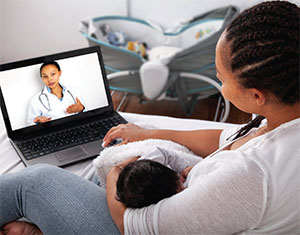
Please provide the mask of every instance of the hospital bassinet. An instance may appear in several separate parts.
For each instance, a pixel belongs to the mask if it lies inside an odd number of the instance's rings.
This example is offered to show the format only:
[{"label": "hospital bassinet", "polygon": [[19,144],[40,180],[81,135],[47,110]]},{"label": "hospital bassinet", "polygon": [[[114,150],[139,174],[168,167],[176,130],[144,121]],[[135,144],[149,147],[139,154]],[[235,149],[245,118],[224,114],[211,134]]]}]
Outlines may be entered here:
[{"label": "hospital bassinet", "polygon": [[[127,93],[134,93],[140,95],[142,102],[147,102],[155,100],[159,98],[175,98],[179,100],[186,114],[191,114],[198,99],[205,98],[220,92],[220,84],[216,77],[215,62],[215,48],[219,37],[227,25],[238,14],[239,10],[236,6],[228,6],[213,10],[195,17],[188,21],[177,25],[171,30],[165,30],[159,25],[149,21],[130,17],[118,16],[106,16],[83,20],[80,25],[80,31],[87,39],[90,46],[100,45],[103,54],[104,62],[108,75],[110,89]],[[224,103],[221,102],[221,95],[215,117],[217,119],[220,103],[224,108],[219,116],[221,121],[225,121],[229,113],[229,102],[224,99]],[[142,49],[146,50],[147,54],[142,54]],[[134,48],[129,48],[129,42]],[[113,41],[109,36],[113,37]]]}]

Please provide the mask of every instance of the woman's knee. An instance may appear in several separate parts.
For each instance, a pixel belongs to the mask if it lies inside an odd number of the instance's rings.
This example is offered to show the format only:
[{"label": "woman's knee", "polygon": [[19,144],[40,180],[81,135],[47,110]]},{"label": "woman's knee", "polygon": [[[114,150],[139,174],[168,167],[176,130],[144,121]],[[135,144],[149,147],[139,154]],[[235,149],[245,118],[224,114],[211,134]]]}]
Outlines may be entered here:
[{"label": "woman's knee", "polygon": [[25,169],[37,172],[47,172],[51,171],[49,172],[55,171],[60,168],[57,167],[49,164],[37,164],[30,166]]},{"label": "woman's knee", "polygon": [[30,166],[26,168],[21,172],[20,171],[20,176],[26,178],[30,180],[37,181],[41,180],[44,181],[49,178],[58,177],[61,173],[62,169],[48,164],[35,164],[37,165]]},{"label": "woman's knee", "polygon": [[2,183],[9,182],[13,182],[21,184],[28,182],[32,182],[37,180],[44,179],[46,175],[47,176],[51,175],[55,175],[58,170],[58,168],[50,165],[44,164],[38,164],[36,165],[30,166],[18,172],[10,173],[1,176],[1,181]]}]

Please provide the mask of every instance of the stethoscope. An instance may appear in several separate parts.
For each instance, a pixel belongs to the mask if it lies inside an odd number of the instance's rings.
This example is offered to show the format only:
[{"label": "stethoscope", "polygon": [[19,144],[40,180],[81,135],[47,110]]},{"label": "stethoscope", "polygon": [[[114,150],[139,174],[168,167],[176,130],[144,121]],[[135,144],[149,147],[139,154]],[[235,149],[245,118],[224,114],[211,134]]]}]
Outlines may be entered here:
[{"label": "stethoscope", "polygon": [[[46,108],[48,112],[51,111],[51,108],[48,96],[46,96],[48,95],[44,93],[44,87],[41,91],[40,95],[39,96],[39,100],[42,105]],[[74,97],[70,91],[68,89],[67,91],[70,95],[72,98],[74,102],[75,105],[76,103],[76,101]],[[42,100],[42,98],[40,97],[45,96],[47,101],[47,105],[49,106],[46,106]]]}]

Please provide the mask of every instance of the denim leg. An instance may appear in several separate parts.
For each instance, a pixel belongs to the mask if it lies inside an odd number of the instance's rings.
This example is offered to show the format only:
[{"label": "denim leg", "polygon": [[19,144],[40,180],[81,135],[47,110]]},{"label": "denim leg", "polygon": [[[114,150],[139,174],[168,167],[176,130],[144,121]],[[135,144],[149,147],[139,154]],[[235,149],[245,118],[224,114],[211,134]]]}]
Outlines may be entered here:
[{"label": "denim leg", "polygon": [[47,165],[36,165],[27,168],[17,173],[13,173],[0,176],[0,227],[11,221],[24,217],[38,226],[44,234],[120,234],[112,220],[107,205],[105,189],[93,183],[60,168]]}]

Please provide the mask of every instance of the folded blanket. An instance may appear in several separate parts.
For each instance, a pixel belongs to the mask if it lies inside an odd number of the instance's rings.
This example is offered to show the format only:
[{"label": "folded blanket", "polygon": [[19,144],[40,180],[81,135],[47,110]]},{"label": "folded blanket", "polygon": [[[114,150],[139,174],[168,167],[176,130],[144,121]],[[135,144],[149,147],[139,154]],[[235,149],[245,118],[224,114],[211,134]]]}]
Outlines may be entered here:
[{"label": "folded blanket", "polygon": [[170,149],[172,151],[172,155],[176,154],[181,157],[189,161],[191,166],[192,166],[199,162],[202,158],[196,155],[184,146],[171,141],[166,140],[152,139],[148,139],[148,140],[133,142],[126,144],[127,145],[114,146],[104,149],[96,159],[94,159],[93,164],[98,175],[101,184],[105,184],[107,175],[110,169],[114,166],[126,159],[133,157],[140,156],[142,157],[152,151],[157,147],[160,147],[166,150]]}]

